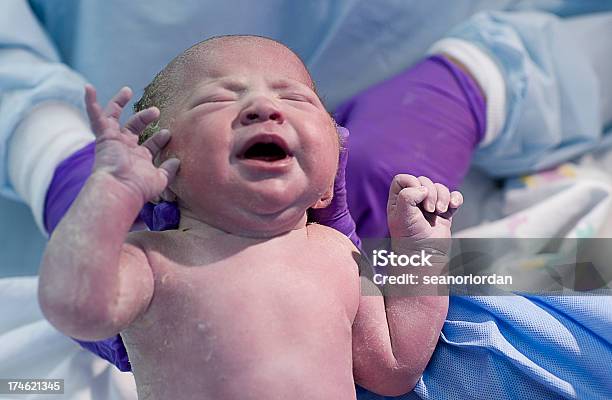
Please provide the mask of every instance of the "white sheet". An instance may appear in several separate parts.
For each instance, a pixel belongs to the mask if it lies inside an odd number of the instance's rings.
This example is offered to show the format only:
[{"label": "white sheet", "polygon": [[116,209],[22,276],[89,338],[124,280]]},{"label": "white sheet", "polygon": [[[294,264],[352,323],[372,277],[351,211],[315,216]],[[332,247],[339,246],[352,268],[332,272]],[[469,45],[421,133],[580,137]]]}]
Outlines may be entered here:
[{"label": "white sheet", "polygon": [[38,305],[36,293],[38,277],[15,277],[0,279],[0,352],[0,378],[43,378],[64,379],[66,393],[62,396],[38,395],[0,395],[0,399],[16,399],[25,400],[35,399],[46,400],[58,398],[74,400],[137,400],[135,383],[131,373],[123,373],[107,362],[93,355],[68,338],[61,334],[44,319]]}]

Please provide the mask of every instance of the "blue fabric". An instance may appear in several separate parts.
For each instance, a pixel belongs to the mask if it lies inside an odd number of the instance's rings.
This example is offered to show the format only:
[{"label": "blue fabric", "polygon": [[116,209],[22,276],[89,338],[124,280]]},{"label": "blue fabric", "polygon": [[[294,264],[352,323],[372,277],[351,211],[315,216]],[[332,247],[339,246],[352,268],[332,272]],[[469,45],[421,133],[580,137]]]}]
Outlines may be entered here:
[{"label": "blue fabric", "polygon": [[584,43],[577,43],[572,36],[572,32],[555,15],[533,12],[489,12],[478,14],[451,31],[449,36],[469,41],[483,49],[495,59],[503,74],[506,85],[506,121],[501,133],[492,143],[476,152],[473,162],[494,176],[505,177],[529,173],[552,167],[595,148],[610,143],[612,137],[604,137],[600,111],[600,84],[589,61],[588,54],[583,51]]},{"label": "blue fabric", "polygon": [[[612,297],[598,296],[511,297],[451,297],[449,311],[438,346],[423,376],[412,394],[398,397],[402,399],[471,399],[475,398],[510,399],[611,399],[612,392]],[[358,389],[360,400],[385,398]]]}]

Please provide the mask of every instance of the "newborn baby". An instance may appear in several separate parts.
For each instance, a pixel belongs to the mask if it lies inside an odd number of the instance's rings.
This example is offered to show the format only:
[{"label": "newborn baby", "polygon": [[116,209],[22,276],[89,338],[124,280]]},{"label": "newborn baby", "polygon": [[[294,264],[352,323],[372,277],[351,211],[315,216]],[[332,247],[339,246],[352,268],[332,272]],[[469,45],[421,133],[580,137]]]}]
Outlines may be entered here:
[{"label": "newborn baby", "polygon": [[[146,89],[138,111],[122,128],[117,120],[132,94],[123,88],[104,110],[97,104],[93,87],[86,87],[86,102],[93,130],[97,134],[95,167],[92,174],[73,205],[50,239],[40,272],[39,298],[42,310],[51,323],[67,335],[84,340],[98,340],[120,333],[128,350],[140,399],[355,399],[354,382],[383,395],[400,395],[412,389],[433,353],[446,313],[447,297],[361,296],[357,249],[341,233],[321,225],[307,224],[307,209],[324,207],[330,203],[340,148],[335,125],[316,94],[311,77],[300,59],[285,46],[263,37],[233,36],[211,39],[195,45],[173,60]],[[399,174],[391,184],[388,214],[391,236],[421,243],[425,238],[450,236],[450,216],[462,203],[461,195],[423,178]],[[161,232],[128,232],[144,203],[162,196],[176,198],[182,216],[179,229]],[[141,146],[137,144],[138,134],[148,138]]]}]

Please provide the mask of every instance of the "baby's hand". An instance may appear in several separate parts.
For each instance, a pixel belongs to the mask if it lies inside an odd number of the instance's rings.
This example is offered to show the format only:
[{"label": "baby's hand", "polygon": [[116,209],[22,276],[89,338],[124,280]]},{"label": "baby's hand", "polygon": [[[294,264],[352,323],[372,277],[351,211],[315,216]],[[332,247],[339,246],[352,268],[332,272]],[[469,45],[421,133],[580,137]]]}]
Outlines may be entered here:
[{"label": "baby's hand", "polygon": [[463,203],[463,198],[460,192],[456,191],[450,193],[447,187],[438,183],[434,183],[427,177],[417,177],[407,174],[400,174],[395,176],[391,184],[387,208],[388,224],[392,238],[409,238],[415,241],[437,238],[450,238],[450,231],[452,216]]},{"label": "baby's hand", "polygon": [[100,172],[108,173],[124,185],[136,196],[140,198],[142,204],[159,196],[175,175],[179,165],[179,159],[169,159],[163,162],[158,169],[151,161],[168,142],[170,138],[170,134],[166,129],[154,135],[142,144],[138,146],[138,135],[152,122],[159,118],[159,109],[152,107],[141,111],[133,115],[123,127],[120,126],[119,119],[124,107],[132,97],[132,91],[128,88],[123,88],[112,98],[104,111],[96,100],[96,92],[93,86],[85,85],[85,101],[92,129],[96,137],[95,163],[93,173]]}]

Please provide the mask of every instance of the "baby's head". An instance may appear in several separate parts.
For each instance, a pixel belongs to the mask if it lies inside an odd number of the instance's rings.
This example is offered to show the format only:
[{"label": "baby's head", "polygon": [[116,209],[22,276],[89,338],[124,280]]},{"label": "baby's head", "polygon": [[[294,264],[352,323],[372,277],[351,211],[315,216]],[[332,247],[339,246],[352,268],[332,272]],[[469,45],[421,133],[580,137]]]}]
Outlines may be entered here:
[{"label": "baby's head", "polygon": [[299,57],[283,45],[270,39],[252,36],[225,36],[207,40],[192,47],[171,61],[146,89],[142,98],[135,106],[137,111],[154,105],[162,111],[157,125],[144,132],[147,137],[164,126],[170,129],[172,138],[160,158],[177,157],[181,162],[179,173],[170,188],[176,195],[182,214],[191,216],[224,231],[247,236],[269,236],[288,231],[303,223],[308,207],[325,207],[331,199],[338,158],[339,146],[335,124],[317,95],[310,75]]}]

